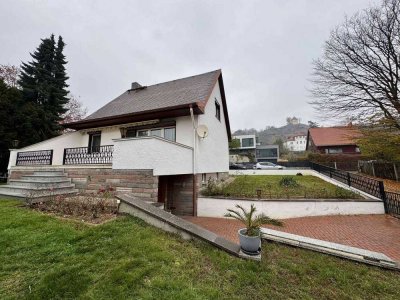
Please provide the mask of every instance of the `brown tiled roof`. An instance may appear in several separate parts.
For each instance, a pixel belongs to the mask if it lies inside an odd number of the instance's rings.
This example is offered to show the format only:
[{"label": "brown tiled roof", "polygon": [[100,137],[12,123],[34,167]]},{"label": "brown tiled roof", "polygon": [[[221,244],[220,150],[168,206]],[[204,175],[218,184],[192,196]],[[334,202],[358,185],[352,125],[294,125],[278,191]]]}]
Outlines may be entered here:
[{"label": "brown tiled roof", "polygon": [[143,88],[135,90],[128,90],[95,112],[84,119],[84,121],[107,118],[115,116],[130,114],[149,112],[162,109],[167,109],[190,104],[196,104],[200,107],[204,107],[217,80],[221,73],[221,69],[211,72],[189,77],[153,85]]},{"label": "brown tiled roof", "polygon": [[356,127],[349,126],[345,127],[332,127],[310,128],[309,131],[309,138],[311,138],[315,146],[319,147],[324,146],[331,146],[352,145],[356,145],[356,141],[361,135],[361,133]]},{"label": "brown tiled roof", "polygon": [[218,83],[221,93],[223,112],[229,140],[231,139],[231,134],[225,94],[222,74],[221,70],[216,70],[211,72],[167,82],[157,84],[145,87],[135,84],[135,89],[128,90],[83,120],[62,124],[66,128],[71,128],[77,130],[137,122],[153,119],[171,118],[182,116],[186,116],[190,114],[189,107],[192,107],[194,114],[203,114],[205,106],[215,85]]}]

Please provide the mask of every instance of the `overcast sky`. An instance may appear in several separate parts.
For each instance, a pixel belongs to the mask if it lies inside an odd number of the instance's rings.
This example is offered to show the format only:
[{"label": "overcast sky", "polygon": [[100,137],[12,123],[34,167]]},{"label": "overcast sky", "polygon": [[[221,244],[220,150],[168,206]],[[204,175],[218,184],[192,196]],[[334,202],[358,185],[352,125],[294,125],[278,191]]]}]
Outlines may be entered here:
[{"label": "overcast sky", "polygon": [[106,1],[34,1],[0,0],[0,64],[20,65],[22,61],[30,61],[29,52],[33,52],[43,38],[53,33],[62,36],[67,45],[65,51],[68,62],[67,68],[71,93],[78,96],[91,113],[129,88],[132,81],[147,85],[198,74],[222,68],[232,130],[247,128],[263,128],[267,125],[284,125],[286,116],[298,116],[305,123],[309,120],[319,120],[317,114],[307,102],[312,59],[321,56],[323,44],[332,29],[343,21],[346,14],[350,15],[378,1],[370,0],[326,0],[200,1],[124,1],[120,0]]}]

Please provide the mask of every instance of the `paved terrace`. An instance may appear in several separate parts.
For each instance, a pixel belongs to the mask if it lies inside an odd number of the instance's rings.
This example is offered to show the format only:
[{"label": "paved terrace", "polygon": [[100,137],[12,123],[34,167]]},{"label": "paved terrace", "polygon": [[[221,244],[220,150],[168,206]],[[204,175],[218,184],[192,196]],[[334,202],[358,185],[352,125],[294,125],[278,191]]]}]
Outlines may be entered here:
[{"label": "paved terrace", "polygon": [[[400,262],[400,220],[387,215],[359,215],[357,216],[332,216],[308,217],[288,219],[284,220],[285,226],[281,228],[273,226],[264,226],[272,229],[322,240],[346,245],[383,253],[396,261]],[[202,217],[191,217],[185,216],[184,219],[203,227],[225,238],[234,242],[238,242],[237,230],[244,227],[239,221],[230,219]]]}]

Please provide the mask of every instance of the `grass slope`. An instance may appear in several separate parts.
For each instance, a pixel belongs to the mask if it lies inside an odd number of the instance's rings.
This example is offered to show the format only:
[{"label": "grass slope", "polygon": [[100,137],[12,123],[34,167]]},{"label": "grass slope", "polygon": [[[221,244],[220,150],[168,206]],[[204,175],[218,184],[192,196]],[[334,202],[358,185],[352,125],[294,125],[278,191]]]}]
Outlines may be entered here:
[{"label": "grass slope", "polygon": [[[222,188],[222,189],[219,193],[226,196],[243,197],[255,198],[257,196],[256,189],[262,189],[262,198],[282,199],[287,198],[331,199],[339,198],[342,199],[362,199],[361,196],[350,191],[343,189],[314,176],[293,176],[271,175],[243,175],[239,176],[235,176],[234,180]],[[299,185],[298,187],[288,188],[286,189],[278,184],[283,177],[293,177]]]},{"label": "grass slope", "polygon": [[55,299],[59,298],[98,299],[274,299],[300,298],[339,299],[361,298],[378,299],[400,298],[400,274],[363,265],[308,251],[274,244],[265,244],[262,263],[240,260],[201,242],[187,242],[150,226],[135,218],[123,217],[100,226],[89,226],[76,222],[62,220],[20,207],[14,201],[0,201],[0,299]]}]

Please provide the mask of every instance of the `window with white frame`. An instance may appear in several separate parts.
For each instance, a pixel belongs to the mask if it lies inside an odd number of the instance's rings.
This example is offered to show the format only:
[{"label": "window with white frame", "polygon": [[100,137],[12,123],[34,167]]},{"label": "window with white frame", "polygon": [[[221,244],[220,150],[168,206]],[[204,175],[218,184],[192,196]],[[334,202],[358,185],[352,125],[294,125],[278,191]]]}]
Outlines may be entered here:
[{"label": "window with white frame", "polygon": [[174,127],[169,127],[167,128],[153,128],[149,129],[137,130],[137,137],[157,136],[158,137],[164,138],[171,141],[175,141],[176,139],[176,128]]}]

